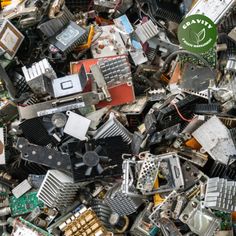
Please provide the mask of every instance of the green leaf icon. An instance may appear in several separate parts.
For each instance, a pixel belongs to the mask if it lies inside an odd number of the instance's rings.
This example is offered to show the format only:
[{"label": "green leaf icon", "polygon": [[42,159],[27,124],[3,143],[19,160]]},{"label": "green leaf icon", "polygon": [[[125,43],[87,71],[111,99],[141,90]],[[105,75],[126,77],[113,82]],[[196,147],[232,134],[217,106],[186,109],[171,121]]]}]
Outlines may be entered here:
[{"label": "green leaf icon", "polygon": [[206,31],[204,27],[200,32],[196,33],[194,32],[196,36],[197,41],[196,39],[197,46],[198,45],[200,45],[198,44],[204,40],[206,36]]},{"label": "green leaf icon", "polygon": [[196,34],[191,28],[189,31],[189,37],[192,43],[196,43],[198,39]]},{"label": "green leaf icon", "polygon": [[191,29],[190,28],[189,35],[189,36],[192,41],[198,45],[200,45],[198,44],[204,40],[206,36],[206,31],[204,27],[200,32],[197,33],[195,32]]}]

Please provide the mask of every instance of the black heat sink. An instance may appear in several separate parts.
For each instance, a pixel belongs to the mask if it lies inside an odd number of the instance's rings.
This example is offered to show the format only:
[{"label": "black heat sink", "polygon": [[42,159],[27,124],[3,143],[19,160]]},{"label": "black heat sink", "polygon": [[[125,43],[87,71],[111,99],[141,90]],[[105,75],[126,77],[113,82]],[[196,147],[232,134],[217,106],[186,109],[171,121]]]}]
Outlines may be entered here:
[{"label": "black heat sink", "polygon": [[[154,112],[155,113],[156,121],[156,127],[158,131],[160,131],[167,128],[175,125],[179,123],[183,124],[185,123],[181,117],[179,115],[175,107],[173,106],[169,106]],[[192,119],[194,114],[194,105],[197,103],[201,103],[205,101],[205,99],[193,95],[189,95],[184,98],[184,99],[179,101],[176,105],[177,106],[179,111],[182,115],[183,116],[188,119]]]},{"label": "black heat sink", "polygon": [[196,104],[195,107],[194,112],[197,114],[217,114],[221,112],[221,108],[220,104],[214,103],[210,104]]},{"label": "black heat sink", "polygon": [[139,1],[144,11],[149,12],[150,15],[157,19],[163,19],[169,21],[173,21],[179,23],[180,23],[184,15],[183,10],[182,12],[180,4],[182,3],[182,0],[175,0],[177,1],[169,0],[141,0]]},{"label": "black heat sink", "polygon": [[47,171],[49,168],[35,163],[29,162],[23,160],[19,160],[18,164],[16,159],[15,163],[12,163],[9,168],[8,171],[14,179],[19,179],[20,182],[26,179],[27,179],[29,174],[40,175],[44,175],[48,172]]},{"label": "black heat sink", "polygon": [[234,165],[234,164],[228,166],[224,164],[220,163],[218,163],[214,162],[208,170],[207,173],[208,176],[212,178],[215,177],[225,178],[231,180],[236,180],[236,169]]},{"label": "black heat sink", "polygon": [[34,118],[32,119],[27,120],[23,121],[20,125],[20,129],[21,127],[24,136],[30,143],[42,146],[45,146],[52,142],[53,142],[53,137],[49,135],[43,123],[43,119],[41,118]]},{"label": "black heat sink", "polygon": [[89,7],[89,5],[90,5],[94,2],[90,0],[65,0],[65,3],[67,7],[68,7],[71,12],[77,12],[85,10],[87,11]]},{"label": "black heat sink", "polygon": [[236,12],[235,10],[233,11],[225,18],[223,20],[221,23],[218,27],[218,33],[224,33],[228,34],[236,25]]}]

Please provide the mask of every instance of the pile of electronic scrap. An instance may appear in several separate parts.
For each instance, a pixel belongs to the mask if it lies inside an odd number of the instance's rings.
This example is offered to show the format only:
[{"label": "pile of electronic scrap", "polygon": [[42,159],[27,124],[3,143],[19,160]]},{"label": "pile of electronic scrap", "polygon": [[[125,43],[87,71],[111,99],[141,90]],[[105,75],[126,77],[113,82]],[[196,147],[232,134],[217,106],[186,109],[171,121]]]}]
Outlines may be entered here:
[{"label": "pile of electronic scrap", "polygon": [[[1,235],[26,236],[120,236],[124,235],[139,236],[233,236],[236,229],[236,42],[236,1],[232,0],[93,0],[74,1],[56,0],[2,0],[1,4],[0,21],[0,228]],[[192,50],[188,48],[192,45],[186,41],[185,37],[195,45]],[[187,32],[177,34],[181,26]],[[215,32],[211,39],[210,30]],[[211,48],[204,50],[209,43]]]}]

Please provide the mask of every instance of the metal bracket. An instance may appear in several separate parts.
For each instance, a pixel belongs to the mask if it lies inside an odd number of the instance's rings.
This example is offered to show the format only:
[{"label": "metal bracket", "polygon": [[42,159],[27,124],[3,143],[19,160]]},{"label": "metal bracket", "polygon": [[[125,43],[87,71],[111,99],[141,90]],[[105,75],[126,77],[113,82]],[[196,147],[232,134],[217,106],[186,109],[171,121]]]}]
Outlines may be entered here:
[{"label": "metal bracket", "polygon": [[17,148],[21,153],[21,157],[22,159],[27,161],[36,163],[60,170],[71,173],[70,171],[71,169],[71,164],[70,157],[68,154],[62,153],[53,149],[48,149],[47,147],[37,146],[39,145],[30,144],[25,138],[19,137],[21,138],[18,138],[16,146]]},{"label": "metal bracket", "polygon": [[26,119],[31,119],[36,117],[41,116],[57,113],[69,110],[76,109],[87,106],[92,105],[99,103],[99,101],[103,100],[104,96],[103,94],[94,92],[87,92],[89,93],[85,93],[77,95],[68,96],[63,98],[51,100],[46,102],[36,104],[24,107],[22,107],[18,106],[18,110],[20,115],[21,120]]}]

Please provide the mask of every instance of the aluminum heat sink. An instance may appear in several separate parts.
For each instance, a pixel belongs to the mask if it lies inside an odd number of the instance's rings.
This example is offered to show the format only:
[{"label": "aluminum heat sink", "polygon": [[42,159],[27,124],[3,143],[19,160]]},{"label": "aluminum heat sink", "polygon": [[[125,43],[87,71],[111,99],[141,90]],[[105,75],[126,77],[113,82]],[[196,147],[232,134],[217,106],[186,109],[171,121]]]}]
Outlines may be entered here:
[{"label": "aluminum heat sink", "polygon": [[108,87],[110,87],[121,83],[125,83],[129,81],[132,81],[132,78],[131,67],[127,56],[117,56],[119,57],[111,58],[103,58],[99,59],[98,64],[100,68],[105,80],[107,83]]},{"label": "aluminum heat sink", "polygon": [[148,21],[143,24],[138,25],[136,30],[135,31],[136,35],[139,37],[143,44],[144,43],[146,42],[157,35],[160,31],[156,25],[150,20]]},{"label": "aluminum heat sink", "polygon": [[99,128],[96,132],[94,136],[94,138],[95,140],[103,138],[119,136],[121,136],[124,142],[129,143],[131,143],[132,139],[132,134],[116,119],[114,114],[112,113],[111,113],[108,121]]},{"label": "aluminum heat sink", "polygon": [[135,212],[136,212],[139,207],[143,202],[143,200],[139,197],[134,197],[128,196],[124,193],[122,192],[121,183],[120,185],[119,183],[115,185],[106,193],[104,202],[115,212],[121,216],[129,215],[134,213]]},{"label": "aluminum heat sink", "polygon": [[66,207],[72,203],[73,203],[75,197],[78,189],[79,188],[78,184],[73,183],[73,179],[72,178],[57,170],[49,170],[46,175],[37,195],[39,199],[43,201],[46,205],[52,208],[56,207],[59,211],[60,210]]}]

